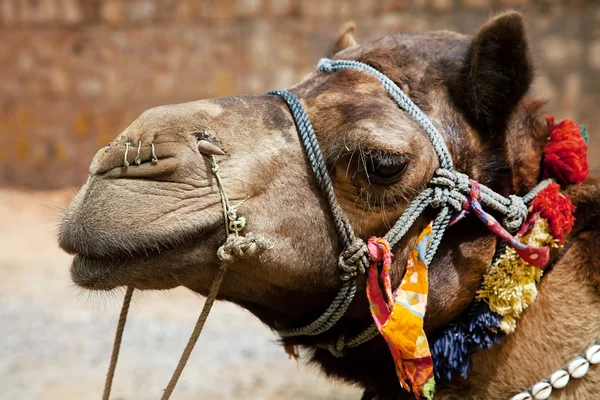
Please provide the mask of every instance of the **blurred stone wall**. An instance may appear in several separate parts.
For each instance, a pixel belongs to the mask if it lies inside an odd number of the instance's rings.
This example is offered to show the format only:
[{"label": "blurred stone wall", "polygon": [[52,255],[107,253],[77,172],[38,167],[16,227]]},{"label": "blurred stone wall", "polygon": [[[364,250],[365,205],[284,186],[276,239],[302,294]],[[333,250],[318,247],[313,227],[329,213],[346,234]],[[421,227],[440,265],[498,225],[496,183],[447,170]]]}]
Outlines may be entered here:
[{"label": "blurred stone wall", "polygon": [[261,93],[271,88],[284,88],[314,69],[316,61],[327,52],[339,27],[351,18],[358,24],[357,37],[361,42],[394,31],[450,29],[472,34],[494,10],[510,7],[524,10],[529,25],[532,45],[539,68],[535,93],[549,100],[549,110],[561,117],[570,117],[589,124],[592,137],[592,165],[600,167],[600,112],[596,111],[600,96],[600,1],[584,0],[335,0],[226,0],[212,1],[190,0],[0,0],[0,185],[49,188],[80,184],[84,181],[89,163],[96,150],[109,142],[144,110],[157,105],[239,93]]}]

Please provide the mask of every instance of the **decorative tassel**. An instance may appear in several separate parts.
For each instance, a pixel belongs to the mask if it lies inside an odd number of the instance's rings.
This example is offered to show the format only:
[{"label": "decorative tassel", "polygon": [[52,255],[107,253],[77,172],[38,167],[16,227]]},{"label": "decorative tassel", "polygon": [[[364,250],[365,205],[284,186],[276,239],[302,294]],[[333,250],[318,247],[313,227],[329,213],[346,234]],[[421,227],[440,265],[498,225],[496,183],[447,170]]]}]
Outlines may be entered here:
[{"label": "decorative tassel", "polygon": [[501,315],[490,310],[489,306],[484,302],[477,302],[474,306],[470,313],[470,319],[468,323],[468,328],[469,340],[472,350],[482,350],[487,349],[500,342],[503,336],[499,327],[503,317]]},{"label": "decorative tassel", "polygon": [[571,120],[567,119],[555,124],[553,116],[546,119],[550,133],[549,140],[544,152],[543,170],[546,177],[553,177],[565,184],[578,184],[583,182],[587,177],[589,173],[589,167],[587,155],[587,145],[578,124]]},{"label": "decorative tassel", "polygon": [[[536,284],[542,276],[542,270],[526,263],[513,248],[507,248],[504,254],[497,259],[490,272],[484,278],[483,286],[478,293],[477,298],[487,302],[491,311],[498,313],[504,318],[498,326],[506,333],[512,333],[516,327],[516,322],[523,312],[535,299],[537,295],[537,289]],[[556,246],[556,240],[551,236],[547,220],[539,217],[530,231],[522,237],[523,243],[529,246]]]},{"label": "decorative tassel", "polygon": [[[479,188],[477,182],[471,181],[471,197],[457,217],[450,222],[451,226],[473,211],[490,230],[503,239],[508,246],[499,249],[489,273],[485,275],[483,284],[467,314],[462,316],[458,322],[446,328],[432,340],[431,352],[433,359],[436,380],[447,382],[459,374],[465,380],[472,363],[470,351],[487,349],[500,342],[504,335],[514,331],[518,320],[524,311],[535,299],[538,294],[536,284],[540,279],[548,260],[550,247],[556,247],[572,229],[574,222],[574,208],[568,195],[561,194],[559,184],[552,183],[538,194],[532,203],[529,217],[514,237],[507,233],[494,218],[483,210],[479,202]],[[589,137],[586,126],[579,126],[569,119],[555,124],[553,116],[546,119],[550,131],[549,140],[544,153],[543,172],[545,177],[552,177],[566,184],[583,183],[589,172],[586,143]]]},{"label": "decorative tassel", "polygon": [[472,361],[469,352],[469,342],[465,324],[462,322],[458,322],[442,332],[442,334],[433,340],[433,344],[431,348],[435,375],[437,380],[447,382],[451,381],[454,376],[459,375],[466,379],[468,372],[472,365]]},{"label": "decorative tassel", "polygon": [[486,303],[477,301],[471,305],[467,318],[463,317],[457,322],[432,341],[432,354],[436,379],[441,381],[448,382],[458,375],[465,379],[472,365],[471,352],[489,348],[501,341],[503,334],[499,327],[502,316],[490,310]]},{"label": "decorative tassel", "polygon": [[575,208],[571,202],[569,195],[560,193],[560,187],[557,183],[552,183],[540,192],[532,202],[532,212],[537,213],[543,218],[547,220],[553,236],[562,244],[565,235],[571,231],[575,221],[574,214]]}]

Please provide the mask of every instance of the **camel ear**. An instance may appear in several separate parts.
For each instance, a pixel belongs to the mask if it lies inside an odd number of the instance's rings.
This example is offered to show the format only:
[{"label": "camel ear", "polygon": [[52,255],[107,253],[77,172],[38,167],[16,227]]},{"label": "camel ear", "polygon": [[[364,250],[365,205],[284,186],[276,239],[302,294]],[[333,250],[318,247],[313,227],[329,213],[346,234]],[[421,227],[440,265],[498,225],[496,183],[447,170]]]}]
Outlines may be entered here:
[{"label": "camel ear", "polygon": [[328,55],[330,57],[334,55],[340,51],[350,47],[356,46],[357,43],[354,37],[354,32],[356,28],[355,24],[352,22],[346,22],[341,28],[338,33],[337,38],[333,47],[329,52]]},{"label": "camel ear", "polygon": [[510,115],[530,87],[533,77],[533,69],[530,58],[523,19],[521,13],[510,11],[499,15],[487,22],[479,31],[473,39],[468,52],[467,57],[457,84],[453,88],[453,96],[461,107],[472,124],[484,134],[489,133],[502,133],[506,129],[507,121]]}]

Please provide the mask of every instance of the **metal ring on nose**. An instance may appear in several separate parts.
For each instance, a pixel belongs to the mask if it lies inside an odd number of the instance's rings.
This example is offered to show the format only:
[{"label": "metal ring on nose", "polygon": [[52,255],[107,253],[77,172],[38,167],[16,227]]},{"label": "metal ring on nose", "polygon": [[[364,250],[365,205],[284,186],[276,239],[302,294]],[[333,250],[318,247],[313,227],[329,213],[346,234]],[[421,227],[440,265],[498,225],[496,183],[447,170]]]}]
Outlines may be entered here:
[{"label": "metal ring on nose", "polygon": [[151,153],[152,157],[151,160],[153,164],[157,164],[158,163],[158,159],[155,152],[155,147],[153,142],[151,142]]},{"label": "metal ring on nose", "polygon": [[140,165],[141,163],[140,155],[141,145],[141,141],[142,140],[138,141],[137,154],[135,159],[135,163],[136,165]]},{"label": "metal ring on nose", "polygon": [[126,146],[124,154],[124,161],[123,163],[124,167],[128,167],[129,165],[129,163],[127,159],[129,146],[130,146],[130,142],[126,142],[125,145]]}]

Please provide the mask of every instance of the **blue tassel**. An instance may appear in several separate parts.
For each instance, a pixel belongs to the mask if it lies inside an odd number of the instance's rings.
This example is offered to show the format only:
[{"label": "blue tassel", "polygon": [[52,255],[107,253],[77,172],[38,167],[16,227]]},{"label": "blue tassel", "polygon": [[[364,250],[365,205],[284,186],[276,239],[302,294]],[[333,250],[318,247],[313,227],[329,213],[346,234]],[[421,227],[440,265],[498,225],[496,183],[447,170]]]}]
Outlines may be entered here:
[{"label": "blue tassel", "polygon": [[502,316],[490,310],[489,305],[484,302],[479,302],[479,304],[475,304],[469,315],[468,329],[469,341],[474,350],[482,350],[487,349],[498,343],[502,340],[503,336],[502,332],[499,328]]},{"label": "blue tassel", "polygon": [[440,336],[434,339],[431,349],[436,379],[441,382],[450,382],[454,376],[459,375],[466,379],[468,371],[471,367],[472,363],[469,351],[469,341],[466,330],[466,325],[460,322],[444,330]]},{"label": "blue tassel", "polygon": [[467,379],[468,371],[472,367],[471,351],[487,349],[502,340],[503,335],[499,327],[502,317],[498,314],[490,310],[488,304],[484,302],[476,302],[471,305],[468,315],[463,315],[458,322],[442,331],[441,335],[433,339],[431,349],[436,379],[442,382],[449,382],[456,376],[460,376],[464,379]]}]

